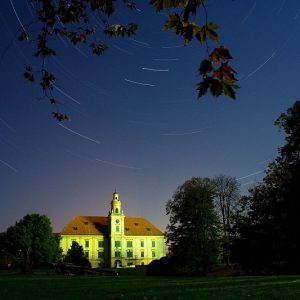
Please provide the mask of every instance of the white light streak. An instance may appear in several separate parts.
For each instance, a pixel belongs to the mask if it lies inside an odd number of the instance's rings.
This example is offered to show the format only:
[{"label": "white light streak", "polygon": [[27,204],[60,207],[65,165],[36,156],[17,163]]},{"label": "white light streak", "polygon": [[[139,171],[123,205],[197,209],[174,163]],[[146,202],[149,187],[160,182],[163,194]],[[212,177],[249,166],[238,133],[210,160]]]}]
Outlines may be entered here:
[{"label": "white light streak", "polygon": [[155,59],[152,60],[156,61],[177,61],[180,59],[176,58],[159,58]]},{"label": "white light streak", "polygon": [[286,0],[283,0],[281,5],[277,13],[277,14],[281,14],[280,13],[284,6],[286,2]]},{"label": "white light streak", "polygon": [[247,75],[247,78],[251,77],[253,75],[258,71],[270,60],[274,57],[276,53],[274,51],[271,56],[262,64],[254,70],[254,71]]},{"label": "white light streak", "polygon": [[18,170],[14,168],[14,167],[2,160],[0,160],[0,162],[9,168],[13,171],[17,173],[18,171]]},{"label": "white light streak", "polygon": [[113,47],[124,53],[129,54],[127,55],[132,55],[135,54],[131,52],[119,47],[115,45],[113,45]]},{"label": "white light streak", "polygon": [[146,45],[140,44],[133,42],[134,45],[137,46],[144,48],[152,49],[153,47]]},{"label": "white light streak", "polygon": [[16,16],[20,24],[24,31],[24,32],[28,32],[27,31],[23,25],[16,11],[13,3],[12,0],[10,0],[11,5]]},{"label": "white light streak", "polygon": [[57,124],[60,126],[74,134],[79,136],[83,138],[98,144],[100,143],[99,141],[86,136],[75,131],[67,127],[60,123],[61,124]]},{"label": "white light streak", "polygon": [[263,173],[264,171],[265,170],[262,170],[255,172],[239,178],[237,178],[237,181],[239,181],[246,178],[259,174]]},{"label": "white light streak", "polygon": [[181,132],[169,133],[162,134],[160,135],[169,136],[178,136],[191,135],[195,134],[202,133],[204,129],[200,129],[200,130],[189,131],[185,132]]},{"label": "white light streak", "polygon": [[101,160],[97,158],[96,157],[96,161],[97,161],[104,164],[112,165],[112,166],[125,168],[137,170],[142,170],[142,168],[135,167],[121,164],[116,163],[103,160]]},{"label": "white light streak", "polygon": [[244,24],[246,21],[248,19],[255,9],[256,5],[256,1],[253,6],[251,8],[249,12],[246,16],[242,21],[241,24]]},{"label": "white light streak", "polygon": [[67,149],[65,151],[70,154],[78,158],[82,159],[87,160],[93,163],[96,163],[95,160],[87,157],[82,156],[71,151]]},{"label": "white light streak", "polygon": [[81,103],[68,94],[63,91],[55,85],[53,83],[53,87],[56,89],[65,96],[74,102],[80,105]]},{"label": "white light streak", "polygon": [[124,80],[130,83],[133,83],[139,85],[146,86],[155,87],[155,85],[147,83],[138,82],[130,80],[126,78],[124,78]]},{"label": "white light streak", "polygon": [[241,184],[241,186],[246,186],[254,183],[252,182],[254,181],[251,181]]},{"label": "white light streak", "polygon": [[139,41],[132,38],[129,38],[130,40],[136,43],[141,44],[146,46],[150,46],[149,43]]},{"label": "white light streak", "polygon": [[0,121],[9,129],[13,132],[15,133],[17,131],[15,129],[11,127],[8,123],[1,118],[0,117]]},{"label": "white light streak", "polygon": [[88,58],[88,56],[76,46],[74,46],[74,47],[80,54],[86,58]]},{"label": "white light streak", "polygon": [[182,45],[175,45],[173,46],[163,46],[160,48],[167,49],[180,48],[184,46]]},{"label": "white light streak", "polygon": [[158,69],[150,68],[142,67],[143,70],[157,72],[169,72],[169,69]]}]

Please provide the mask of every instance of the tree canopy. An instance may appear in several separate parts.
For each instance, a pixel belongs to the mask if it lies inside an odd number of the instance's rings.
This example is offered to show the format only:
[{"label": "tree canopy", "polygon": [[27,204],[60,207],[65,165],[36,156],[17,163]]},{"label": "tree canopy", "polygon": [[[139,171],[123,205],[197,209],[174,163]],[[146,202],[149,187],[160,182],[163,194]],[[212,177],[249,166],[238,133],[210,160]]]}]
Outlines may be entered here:
[{"label": "tree canopy", "polygon": [[266,271],[271,272],[300,273],[300,226],[299,222],[300,200],[300,142],[300,101],[296,101],[295,104],[284,113],[276,120],[275,124],[285,131],[286,136],[285,141],[285,145],[279,149],[279,154],[275,161],[270,164],[262,183],[250,190],[250,195],[243,198],[243,202],[247,208],[246,215],[240,216],[237,226],[238,237],[235,252],[237,259],[243,264],[246,269],[258,272]]},{"label": "tree canopy", "polygon": [[85,266],[90,267],[91,265],[87,257],[86,257],[82,246],[80,245],[75,241],[73,241],[71,247],[67,252],[66,257],[65,255],[64,261],[68,263],[71,263],[78,266]]},{"label": "tree canopy", "polygon": [[60,238],[59,236],[53,234],[50,220],[46,215],[33,214],[29,214],[25,216],[13,226],[9,227],[6,232],[6,251],[14,255],[15,259],[21,261],[21,268],[23,272],[30,272],[33,266],[39,264],[39,263],[55,261],[60,259],[61,251],[59,244]]},{"label": "tree canopy", "polygon": [[222,227],[222,237],[223,255],[223,259],[227,266],[231,265],[230,264],[230,251],[232,239],[232,229],[234,225],[235,221],[235,216],[238,209],[240,205],[240,189],[238,181],[233,177],[222,175],[214,177],[215,189],[216,187],[215,204],[216,210],[219,215],[221,221]]},{"label": "tree canopy", "polygon": [[[43,97],[57,108],[51,114],[59,121],[67,120],[68,116],[59,109],[59,100],[56,96],[54,90],[56,82],[56,77],[47,66],[46,59],[58,55],[58,51],[50,43],[56,37],[68,39],[73,45],[84,44],[88,46],[94,55],[102,55],[109,47],[108,39],[119,37],[126,37],[134,35],[139,25],[129,20],[127,25],[110,23],[110,19],[121,7],[117,6],[117,2],[124,4],[125,8],[133,10],[137,8],[137,4],[129,0],[116,1],[112,0],[101,1],[89,0],[31,0],[36,12],[36,19],[25,27],[20,28],[21,32],[18,38],[22,41],[34,41],[36,45],[35,56],[41,58],[41,68],[35,69],[30,65],[26,67],[24,74],[25,79],[31,82],[38,82],[43,92]],[[201,80],[197,87],[199,97],[203,96],[208,92],[217,97],[224,94],[231,98],[235,98],[237,86],[236,72],[229,64],[232,57],[228,49],[221,44],[211,49],[209,45],[209,40],[215,43],[220,40],[217,31],[218,25],[208,20],[208,15],[206,7],[206,0],[191,1],[187,0],[176,1],[162,0],[150,0],[150,4],[158,12],[165,10],[167,14],[167,20],[163,28],[165,30],[172,30],[176,35],[183,37],[184,45],[188,45],[192,40],[196,40],[199,44],[206,48],[207,56],[200,62],[199,73]],[[196,17],[201,9],[205,13],[200,25],[196,22]],[[99,29],[95,24],[94,19],[100,24]]]},{"label": "tree canopy", "polygon": [[167,242],[172,255],[181,267],[188,268],[193,272],[197,273],[201,272],[206,275],[208,267],[215,262],[219,254],[219,220],[214,208],[213,200],[216,193],[215,186],[212,180],[208,178],[192,178],[177,188],[171,200],[168,201],[166,206],[167,214],[170,218],[166,233]]}]

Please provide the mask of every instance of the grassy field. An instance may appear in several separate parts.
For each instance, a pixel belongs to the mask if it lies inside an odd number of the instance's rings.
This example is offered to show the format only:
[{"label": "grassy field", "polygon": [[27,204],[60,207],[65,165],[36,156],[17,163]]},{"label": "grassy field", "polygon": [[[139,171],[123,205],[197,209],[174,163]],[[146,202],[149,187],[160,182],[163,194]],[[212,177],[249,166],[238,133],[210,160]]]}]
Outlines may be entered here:
[{"label": "grassy field", "polygon": [[46,272],[38,272],[32,275],[19,275],[14,272],[0,271],[0,299],[6,300],[15,299],[28,299],[32,300],[37,299],[41,300],[45,299],[62,300],[119,299],[145,299],[150,300],[167,299],[269,299],[300,299],[300,276],[248,277],[228,277],[216,278],[210,277],[206,278],[196,277],[147,277],[142,275],[133,275],[136,273],[123,271],[118,277],[74,276],[65,276],[49,274]]}]

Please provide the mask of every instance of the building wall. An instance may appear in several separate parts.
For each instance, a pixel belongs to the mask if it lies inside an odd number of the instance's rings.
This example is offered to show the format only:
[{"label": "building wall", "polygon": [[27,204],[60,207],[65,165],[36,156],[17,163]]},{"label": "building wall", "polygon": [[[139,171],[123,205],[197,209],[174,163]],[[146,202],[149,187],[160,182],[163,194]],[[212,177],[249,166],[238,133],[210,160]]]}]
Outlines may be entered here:
[{"label": "building wall", "polygon": [[[108,238],[100,235],[62,235],[60,245],[63,251],[63,254],[66,255],[69,248],[70,250],[73,240],[83,247],[85,253],[88,253],[88,258],[91,263],[92,267],[98,267],[99,263],[103,266],[108,267],[109,255],[109,243]],[[97,253],[99,252],[103,253],[103,257],[99,258]],[[103,246],[99,245],[100,241]],[[88,246],[87,243],[85,243],[88,242]]]},{"label": "building wall", "polygon": [[[110,263],[112,267],[118,266],[117,265],[116,261],[120,262],[119,266],[138,265],[145,265],[149,264],[152,260],[161,258],[166,255],[165,248],[165,241],[163,236],[125,236],[121,237],[113,236],[111,239],[111,261]],[[116,247],[115,241],[120,241],[120,247]],[[120,257],[116,257],[116,252],[120,252]],[[132,247],[127,244],[128,242],[132,242]],[[132,255],[130,257],[127,253],[131,251]],[[143,247],[141,242],[145,242]],[[142,251],[144,255],[143,258]]]},{"label": "building wall", "polygon": [[[92,267],[98,267],[99,263],[105,267],[113,267],[117,266],[116,261],[119,261],[119,266],[136,265],[148,265],[152,260],[161,258],[166,255],[165,246],[165,241],[163,236],[124,236],[126,235],[118,236],[113,236],[110,242],[107,237],[95,235],[62,235],[61,244],[62,251],[65,255],[71,246],[73,241],[78,242],[83,248],[86,253],[88,252],[88,257],[91,263]],[[115,241],[120,241],[120,247],[115,247]],[[103,258],[98,258],[98,252],[103,252]],[[132,257],[128,257],[127,252],[132,250]],[[116,252],[120,252],[120,257],[115,257]],[[103,247],[99,247],[99,241],[103,243]],[[132,247],[126,243],[128,242],[132,242]],[[142,252],[144,252],[144,257],[142,257]],[[88,248],[86,243],[88,240]],[[144,246],[142,245],[142,241],[144,242]]]}]

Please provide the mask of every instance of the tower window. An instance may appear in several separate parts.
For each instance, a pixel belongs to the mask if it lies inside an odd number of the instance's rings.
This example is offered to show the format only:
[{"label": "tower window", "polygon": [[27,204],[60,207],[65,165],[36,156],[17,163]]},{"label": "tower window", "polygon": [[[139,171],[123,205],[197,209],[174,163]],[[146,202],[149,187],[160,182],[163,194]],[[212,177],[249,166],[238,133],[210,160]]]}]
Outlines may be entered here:
[{"label": "tower window", "polygon": [[119,209],[117,207],[115,210],[115,213],[119,213]]}]

